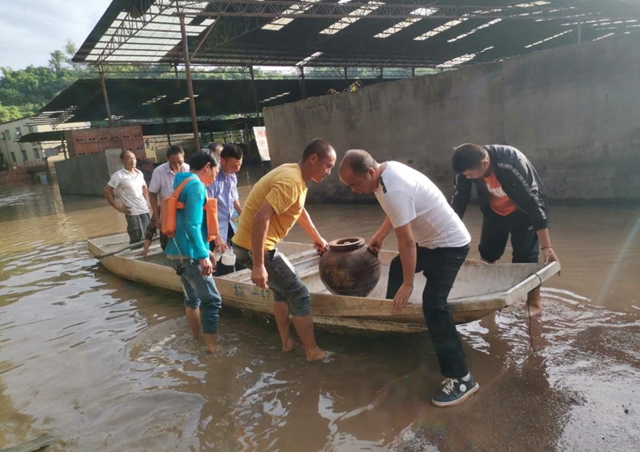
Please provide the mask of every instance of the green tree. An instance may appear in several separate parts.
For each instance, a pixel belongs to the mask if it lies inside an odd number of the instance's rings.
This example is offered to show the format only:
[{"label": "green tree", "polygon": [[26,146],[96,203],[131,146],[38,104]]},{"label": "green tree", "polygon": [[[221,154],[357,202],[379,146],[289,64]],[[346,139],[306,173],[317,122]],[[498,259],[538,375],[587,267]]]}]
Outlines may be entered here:
[{"label": "green tree", "polygon": [[64,53],[60,50],[56,50],[50,53],[50,58],[48,62],[50,68],[57,73],[61,72],[64,64],[67,60]]}]

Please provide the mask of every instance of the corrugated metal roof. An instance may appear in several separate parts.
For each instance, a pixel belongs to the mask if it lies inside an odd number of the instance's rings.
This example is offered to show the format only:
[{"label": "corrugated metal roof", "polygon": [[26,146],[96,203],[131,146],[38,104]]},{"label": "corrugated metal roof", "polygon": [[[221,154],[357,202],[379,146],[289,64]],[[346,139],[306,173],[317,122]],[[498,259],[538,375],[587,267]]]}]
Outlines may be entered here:
[{"label": "corrugated metal roof", "polygon": [[[129,120],[190,118],[190,113],[185,79],[106,79],[105,83],[109,97],[112,116],[120,119]],[[33,122],[53,124],[68,122],[101,121],[108,120],[100,80],[96,79],[86,79],[77,81],[42,108],[37,116],[33,117]],[[200,118],[212,118],[236,115],[255,115],[256,109],[252,80],[209,80],[195,79],[193,85],[197,113]],[[255,87],[259,108],[274,106],[303,99],[298,79],[285,79],[283,80],[255,80]],[[324,95],[331,89],[342,91],[356,80],[334,79],[308,79],[305,84],[308,97]],[[388,79],[361,79],[360,83],[365,86],[381,82],[391,81]]]},{"label": "corrugated metal roof", "polygon": [[310,0],[300,1],[278,0],[210,0],[197,2],[186,0],[114,0],[73,59],[77,62],[108,64],[141,64],[157,63],[182,64],[183,60],[178,14],[185,14],[191,64],[197,65],[295,65],[303,60],[307,66],[434,67],[455,61],[465,64],[495,60],[542,49],[638,31],[639,6],[620,0],[446,0],[446,5],[429,0]]}]

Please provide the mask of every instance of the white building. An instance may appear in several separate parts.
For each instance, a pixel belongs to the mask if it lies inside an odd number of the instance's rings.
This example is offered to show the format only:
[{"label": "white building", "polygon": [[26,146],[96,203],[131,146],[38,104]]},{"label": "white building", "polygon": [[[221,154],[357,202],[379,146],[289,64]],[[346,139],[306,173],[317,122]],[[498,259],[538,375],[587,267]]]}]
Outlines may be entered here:
[{"label": "white building", "polygon": [[[18,167],[34,165],[41,165],[45,163],[45,149],[59,146],[61,142],[27,143],[19,143],[18,141],[21,137],[30,133],[52,131],[54,129],[49,125],[37,125],[33,124],[32,117],[23,118],[3,123],[0,123],[0,170],[12,169]],[[86,128],[90,127],[90,122],[84,122],[82,123],[67,123],[57,126],[55,130],[60,130],[82,128]]]}]

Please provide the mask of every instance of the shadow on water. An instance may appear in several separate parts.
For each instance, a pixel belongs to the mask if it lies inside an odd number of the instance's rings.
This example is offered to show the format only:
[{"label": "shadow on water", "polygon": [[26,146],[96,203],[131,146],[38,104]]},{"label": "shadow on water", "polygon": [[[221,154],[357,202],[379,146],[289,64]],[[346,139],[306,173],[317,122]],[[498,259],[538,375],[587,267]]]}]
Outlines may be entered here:
[{"label": "shadow on water", "polygon": [[[282,354],[274,322],[223,309],[220,331],[220,354],[215,357],[202,352],[202,343],[191,340],[183,316],[182,295],[125,281],[107,272],[86,252],[85,237],[124,231],[125,221],[100,199],[62,201],[56,191],[45,186],[0,191],[0,341],[0,448],[22,443],[47,432],[58,439],[49,451],[227,450],[232,451],[446,451],[635,450],[640,438],[640,321],[636,298],[637,236],[632,233],[639,211],[582,208],[556,209],[554,235],[564,263],[563,275],[542,290],[545,311],[542,322],[527,323],[518,306],[460,327],[470,368],[482,387],[475,397],[461,406],[442,411],[428,403],[441,380],[431,344],[425,335],[362,337],[318,331],[318,342],[331,353],[326,362],[306,364],[300,349]],[[369,237],[383,220],[376,206],[316,206],[310,207],[315,223],[329,241],[348,234]],[[471,211],[465,219],[477,240],[479,216]],[[610,285],[601,305],[598,297],[606,280]],[[297,227],[290,236],[294,240],[306,240]]]}]

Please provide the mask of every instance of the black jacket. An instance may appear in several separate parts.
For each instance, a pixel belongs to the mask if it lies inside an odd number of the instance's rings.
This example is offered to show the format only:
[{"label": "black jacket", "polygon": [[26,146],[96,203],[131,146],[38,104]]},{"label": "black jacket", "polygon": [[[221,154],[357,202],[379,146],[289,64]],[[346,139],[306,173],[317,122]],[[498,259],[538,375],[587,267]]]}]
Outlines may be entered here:
[{"label": "black jacket", "polygon": [[[518,208],[529,215],[536,231],[548,227],[548,203],[546,190],[538,174],[535,169],[522,152],[512,146],[494,145],[484,145],[490,156],[490,167],[508,197],[515,203]],[[483,179],[469,180],[463,174],[457,173],[454,179],[454,189],[451,204],[455,212],[462,218],[465,212],[471,196],[471,186],[475,183],[481,210],[485,214],[489,208],[489,193]]]}]

